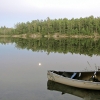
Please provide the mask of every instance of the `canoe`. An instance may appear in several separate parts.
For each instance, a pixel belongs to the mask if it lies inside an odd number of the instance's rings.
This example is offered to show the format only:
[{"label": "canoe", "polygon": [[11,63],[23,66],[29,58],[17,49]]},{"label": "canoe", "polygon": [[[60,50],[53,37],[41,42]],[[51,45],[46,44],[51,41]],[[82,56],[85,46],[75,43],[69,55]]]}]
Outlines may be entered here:
[{"label": "canoe", "polygon": [[55,91],[57,91],[61,93],[61,95],[66,94],[66,93],[72,95],[72,96],[76,96],[84,99],[85,100],[99,100],[100,98],[100,91],[96,90],[85,89],[79,88],[74,87],[66,85],[52,81],[48,80],[47,83],[47,90],[52,91],[50,92]]},{"label": "canoe", "polygon": [[94,71],[86,72],[71,72],[59,71],[55,71],[49,70],[47,73],[48,80],[49,80],[60,83],[66,85],[73,86],[74,87],[87,89],[100,90],[100,71],[92,72]]}]

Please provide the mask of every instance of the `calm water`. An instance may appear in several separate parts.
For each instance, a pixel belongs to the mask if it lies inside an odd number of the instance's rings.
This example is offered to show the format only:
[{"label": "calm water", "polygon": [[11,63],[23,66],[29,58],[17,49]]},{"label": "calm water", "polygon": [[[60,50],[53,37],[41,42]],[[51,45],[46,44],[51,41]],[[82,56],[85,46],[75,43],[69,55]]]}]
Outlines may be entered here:
[{"label": "calm water", "polygon": [[[47,52],[41,51],[34,52],[30,50],[24,49],[20,49],[16,48],[16,44],[12,44],[9,43],[5,45],[4,44],[0,44],[0,100],[82,100],[87,97],[83,96],[83,97],[76,96],[73,94],[73,95],[69,92],[62,95],[62,92],[59,90],[53,90],[53,88],[49,89],[48,84],[47,74],[47,70],[62,70],[66,71],[71,70],[69,71],[88,70],[95,70],[95,63],[98,67],[100,64],[100,56],[93,55],[92,57],[85,55],[75,54],[71,54],[70,52],[66,54],[60,53],[53,53],[53,52],[48,55]],[[71,89],[72,93],[74,89]],[[66,87],[66,91],[67,89],[69,87]],[[78,93],[81,93],[82,95],[82,91]],[[85,100],[89,100],[91,99],[87,99]],[[87,62],[88,60],[89,64]],[[41,65],[38,64],[41,63]],[[88,97],[91,98],[91,97],[92,96]],[[90,67],[89,65],[90,63]]]}]

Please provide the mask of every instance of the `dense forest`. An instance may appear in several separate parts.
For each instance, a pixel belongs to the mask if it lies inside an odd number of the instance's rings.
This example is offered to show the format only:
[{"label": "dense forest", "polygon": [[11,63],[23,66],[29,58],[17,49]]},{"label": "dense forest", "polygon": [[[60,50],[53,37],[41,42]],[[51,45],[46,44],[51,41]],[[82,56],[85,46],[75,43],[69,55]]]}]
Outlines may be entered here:
[{"label": "dense forest", "polygon": [[52,38],[48,39],[49,38],[32,39],[26,38],[28,39],[20,38],[13,38],[9,37],[11,38],[0,38],[0,43],[3,44],[11,43],[15,43],[17,48],[22,49],[32,50],[34,52],[39,52],[37,51],[42,52],[47,52],[47,54],[50,54],[52,52],[58,53],[62,53],[67,54],[69,52],[73,54],[73,53],[78,54],[82,54],[90,56],[95,55],[100,55],[100,39],[99,39],[95,41],[92,37],[92,39],[90,38],[86,39],[78,38],[70,39],[72,38],[58,39],[56,40]]},{"label": "dense forest", "polygon": [[8,34],[13,35],[28,34],[38,34],[38,33],[42,34],[42,36],[50,34],[49,35],[57,34],[56,33],[63,35],[63,34],[70,35],[92,35],[97,34],[95,35],[100,35],[100,17],[88,16],[90,17],[81,18],[83,17],[79,18],[73,19],[75,18],[69,19],[65,18],[61,19],[63,18],[57,19],[50,19],[48,16],[47,19],[43,20],[32,20],[34,21],[23,23],[25,22],[19,23],[18,23],[13,27],[15,28],[8,28],[4,26],[0,28],[0,34],[3,35]]}]

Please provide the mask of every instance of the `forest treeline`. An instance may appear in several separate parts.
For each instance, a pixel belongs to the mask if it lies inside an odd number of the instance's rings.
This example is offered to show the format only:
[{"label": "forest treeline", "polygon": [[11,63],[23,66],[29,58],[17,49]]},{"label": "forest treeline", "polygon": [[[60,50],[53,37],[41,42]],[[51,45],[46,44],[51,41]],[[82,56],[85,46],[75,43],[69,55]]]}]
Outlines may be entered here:
[{"label": "forest treeline", "polygon": [[49,38],[32,39],[26,38],[28,39],[20,38],[0,38],[0,43],[2,44],[11,43],[15,43],[15,46],[20,49],[24,49],[31,50],[34,52],[47,52],[47,54],[51,53],[52,52],[58,53],[62,53],[66,54],[70,52],[70,53],[74,54],[72,53],[78,54],[82,54],[90,56],[95,55],[100,55],[100,39],[99,39],[96,41],[94,41],[93,37],[92,39],[90,38],[87,39],[83,38],[84,39],[80,38],[76,38],[72,39],[70,38],[60,39],[56,40],[52,38],[48,39]]},{"label": "forest treeline", "polygon": [[4,27],[6,26],[0,28],[0,34],[6,35],[5,34],[15,35],[18,34],[16,35],[25,34],[37,34],[39,33],[44,36],[45,35],[52,35],[56,33],[58,33],[62,35],[64,34],[69,35],[92,35],[97,34],[95,35],[100,35],[100,17],[88,16],[90,17],[81,18],[83,17],[79,18],[77,18],[73,19],[75,18],[69,19],[65,18],[61,19],[63,18],[57,19],[50,19],[48,16],[47,19],[43,20],[34,20],[30,22],[29,21],[25,23],[24,22],[20,23],[18,23],[13,27],[15,28],[10,28]]}]

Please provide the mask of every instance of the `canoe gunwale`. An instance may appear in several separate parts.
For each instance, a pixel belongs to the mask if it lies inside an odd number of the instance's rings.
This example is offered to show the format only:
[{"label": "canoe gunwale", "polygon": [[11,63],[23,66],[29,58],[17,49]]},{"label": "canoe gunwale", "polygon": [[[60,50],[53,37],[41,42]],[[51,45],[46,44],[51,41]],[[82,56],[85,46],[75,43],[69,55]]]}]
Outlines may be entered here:
[{"label": "canoe gunwale", "polygon": [[83,80],[75,79],[73,79],[66,77],[63,76],[52,72],[49,72],[59,77],[64,78],[69,80],[81,82],[88,83],[96,84],[100,84],[100,82],[87,81]]}]

